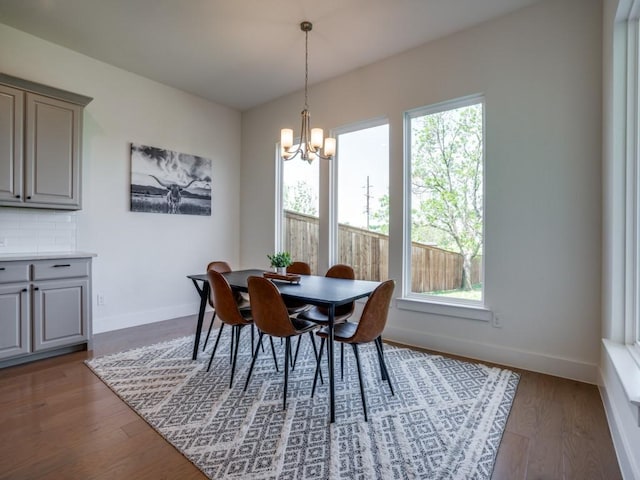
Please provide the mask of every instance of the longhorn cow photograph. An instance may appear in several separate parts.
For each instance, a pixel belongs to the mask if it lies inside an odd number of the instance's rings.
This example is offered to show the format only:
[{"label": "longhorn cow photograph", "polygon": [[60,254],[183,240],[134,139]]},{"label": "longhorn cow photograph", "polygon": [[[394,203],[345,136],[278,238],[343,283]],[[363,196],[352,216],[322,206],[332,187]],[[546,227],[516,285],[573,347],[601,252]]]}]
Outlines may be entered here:
[{"label": "longhorn cow photograph", "polygon": [[211,193],[212,173],[211,160],[206,158],[177,152],[161,148],[131,143],[131,211],[138,212],[211,216]]}]

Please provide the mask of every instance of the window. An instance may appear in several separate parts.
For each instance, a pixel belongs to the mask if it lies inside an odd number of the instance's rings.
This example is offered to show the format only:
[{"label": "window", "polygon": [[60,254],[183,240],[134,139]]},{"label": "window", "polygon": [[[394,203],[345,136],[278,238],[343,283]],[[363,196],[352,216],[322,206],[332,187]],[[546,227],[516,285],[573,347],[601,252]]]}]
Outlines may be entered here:
[{"label": "window", "polygon": [[334,171],[335,198],[333,218],[337,220],[337,228],[334,220],[334,247],[333,263],[343,263],[353,266],[357,279],[381,281],[388,279],[389,211],[389,151],[388,147],[389,127],[385,120],[375,120],[342,128],[335,132],[338,145]]},{"label": "window", "polygon": [[483,229],[484,203],[484,100],[482,96],[474,96],[409,111],[405,115],[405,256],[404,260],[405,282],[405,297],[450,303],[482,304],[483,299],[483,254],[484,234]]},{"label": "window", "polygon": [[281,160],[279,147],[276,151],[278,165],[280,165],[280,178],[281,192],[279,210],[281,217],[278,232],[281,236],[276,240],[277,250],[288,251],[294,261],[303,261],[309,263],[312,273],[317,273],[318,260],[319,208],[319,161],[315,160],[310,164],[297,157],[288,161]]}]

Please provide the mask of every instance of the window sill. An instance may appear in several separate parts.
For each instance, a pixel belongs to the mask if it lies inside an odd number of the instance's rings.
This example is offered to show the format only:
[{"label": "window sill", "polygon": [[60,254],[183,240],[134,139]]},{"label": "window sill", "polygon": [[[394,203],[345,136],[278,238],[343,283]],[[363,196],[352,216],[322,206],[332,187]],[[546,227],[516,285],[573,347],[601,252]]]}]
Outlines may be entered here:
[{"label": "window sill", "polygon": [[606,351],[610,358],[629,402],[637,407],[640,415],[640,365],[637,363],[631,350],[633,347],[612,341],[608,339],[603,339],[603,343]]},{"label": "window sill", "polygon": [[493,319],[493,312],[489,309],[483,306],[456,304],[419,300],[411,298],[399,298],[395,300],[398,309],[434,314],[453,317],[486,322],[491,322]]}]

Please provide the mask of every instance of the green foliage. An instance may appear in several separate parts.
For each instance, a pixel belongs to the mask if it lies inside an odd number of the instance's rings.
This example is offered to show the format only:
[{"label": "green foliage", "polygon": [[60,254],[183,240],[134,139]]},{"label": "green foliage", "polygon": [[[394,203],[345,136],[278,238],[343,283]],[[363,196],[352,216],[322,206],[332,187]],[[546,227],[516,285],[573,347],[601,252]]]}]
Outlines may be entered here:
[{"label": "green foliage", "polygon": [[278,252],[271,255],[267,254],[267,256],[270,261],[271,266],[276,268],[281,267],[287,267],[292,264],[292,260],[289,252],[283,251],[285,252]]},{"label": "green foliage", "polygon": [[483,156],[482,105],[478,104],[427,115],[412,120],[412,240],[423,243],[434,243],[443,248],[458,252],[464,256],[464,289],[470,289],[469,278],[471,260],[482,253],[483,195]]},{"label": "green foliage", "polygon": [[306,181],[299,181],[294,185],[286,185],[284,189],[284,209],[290,210],[294,212],[314,216],[318,216],[318,198],[316,194],[314,194],[313,190]]},{"label": "green foliage", "polygon": [[389,196],[390,195],[386,194],[378,198],[379,205],[378,210],[374,212],[372,216],[374,221],[370,226],[370,230],[378,232],[387,235],[389,234]]}]

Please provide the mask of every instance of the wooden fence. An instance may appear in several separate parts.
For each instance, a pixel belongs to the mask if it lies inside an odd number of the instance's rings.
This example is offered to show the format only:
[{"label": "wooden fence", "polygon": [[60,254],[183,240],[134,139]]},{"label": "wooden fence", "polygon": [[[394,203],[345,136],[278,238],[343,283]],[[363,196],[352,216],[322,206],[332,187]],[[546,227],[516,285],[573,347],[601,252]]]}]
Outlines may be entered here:
[{"label": "wooden fence", "polygon": [[[389,236],[343,224],[338,225],[338,247],[337,262],[352,265],[357,279],[372,280],[384,280],[388,278],[388,256]],[[412,242],[412,292],[424,292],[459,289],[462,284],[462,255],[425,244]],[[317,262],[319,238],[319,222],[317,217],[285,211],[285,230],[288,234],[285,239],[285,250],[290,252],[293,259],[305,261],[310,264],[312,272],[318,273]],[[474,262],[472,270],[472,283],[480,283],[480,261],[478,257]]]}]

